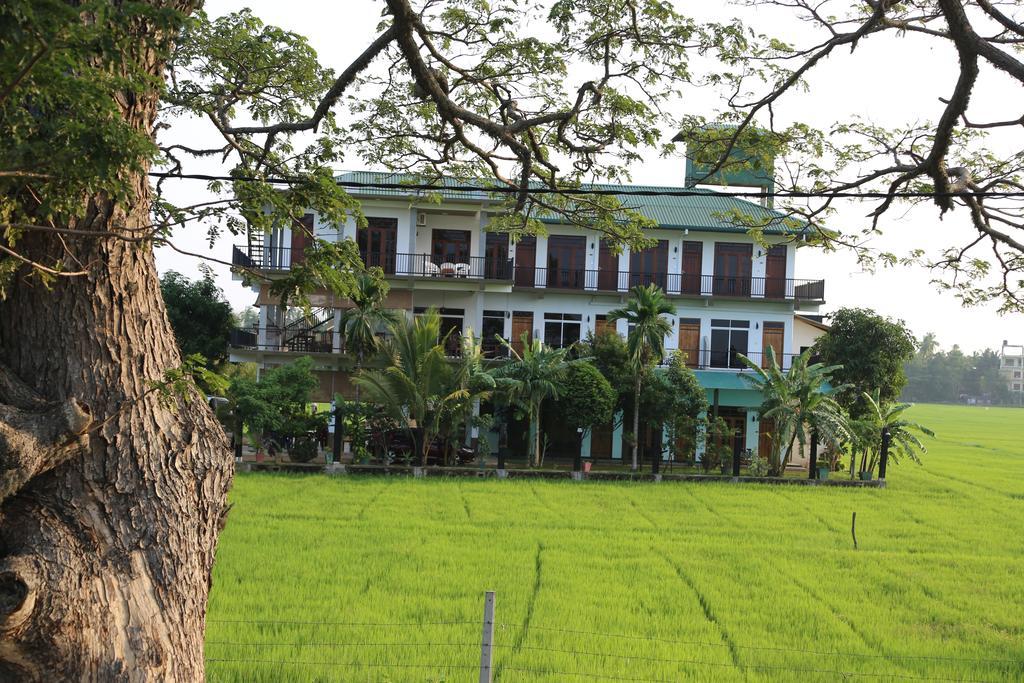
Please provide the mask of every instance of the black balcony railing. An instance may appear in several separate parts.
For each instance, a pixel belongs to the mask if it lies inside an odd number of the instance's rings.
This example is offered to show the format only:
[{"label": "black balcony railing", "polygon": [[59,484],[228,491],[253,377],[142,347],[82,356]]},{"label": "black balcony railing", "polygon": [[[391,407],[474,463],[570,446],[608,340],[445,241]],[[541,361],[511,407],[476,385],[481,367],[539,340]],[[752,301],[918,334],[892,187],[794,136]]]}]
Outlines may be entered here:
[{"label": "black balcony railing", "polygon": [[516,287],[532,288],[539,287],[556,289],[610,291],[624,292],[635,286],[657,285],[670,295],[715,296],[824,303],[824,280],[805,280],[666,273],[642,273],[626,271],[610,271],[575,269],[543,268],[515,265],[513,282]]},{"label": "black balcony railing", "polygon": [[[742,349],[679,349],[678,353],[686,353],[686,365],[693,369],[726,369],[746,371],[751,370],[739,357],[740,352],[760,367],[764,368],[768,367],[768,352],[746,352]],[[775,354],[776,363],[784,370],[788,370],[791,366],[793,361],[799,354]]]},{"label": "black balcony railing", "polygon": [[230,346],[234,348],[264,351],[275,351],[301,353],[329,353],[333,352],[335,335],[333,330],[312,329],[303,327],[282,329],[274,326],[233,329],[229,337]]},{"label": "black balcony railing", "polygon": [[[512,276],[512,260],[474,256],[459,258],[438,257],[427,254],[395,253],[364,253],[360,254],[367,267],[379,267],[388,275],[433,278],[459,278],[501,280],[509,280]],[[234,246],[232,261],[234,265],[249,268],[267,270],[288,270],[306,254],[293,253],[292,248],[261,245]]]},{"label": "black balcony railing", "polygon": [[[366,266],[382,268],[386,275],[444,279],[511,280],[516,287],[622,292],[638,285],[656,284],[670,295],[711,296],[819,303],[824,303],[824,281],[727,275],[590,270],[567,268],[549,268],[514,264],[513,260],[474,256],[458,258],[406,253],[362,253]],[[291,248],[251,245],[234,248],[232,262],[236,266],[266,270],[288,270],[294,262]]]}]

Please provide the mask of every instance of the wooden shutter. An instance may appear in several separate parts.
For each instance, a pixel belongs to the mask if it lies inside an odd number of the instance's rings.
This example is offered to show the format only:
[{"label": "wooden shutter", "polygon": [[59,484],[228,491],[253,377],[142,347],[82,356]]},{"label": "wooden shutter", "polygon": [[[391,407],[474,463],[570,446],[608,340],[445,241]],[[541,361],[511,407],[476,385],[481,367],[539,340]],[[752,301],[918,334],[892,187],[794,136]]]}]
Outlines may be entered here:
[{"label": "wooden shutter", "polygon": [[679,319],[679,351],[686,354],[686,367],[695,368],[699,367],[700,357],[700,323],[699,319]]}]

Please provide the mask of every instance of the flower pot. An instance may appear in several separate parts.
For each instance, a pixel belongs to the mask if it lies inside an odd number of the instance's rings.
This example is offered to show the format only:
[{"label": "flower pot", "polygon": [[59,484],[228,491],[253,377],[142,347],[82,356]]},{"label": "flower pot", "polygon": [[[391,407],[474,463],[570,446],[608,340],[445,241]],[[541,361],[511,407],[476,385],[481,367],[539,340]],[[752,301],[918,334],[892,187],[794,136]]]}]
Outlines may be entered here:
[{"label": "flower pot", "polygon": [[859,479],[862,481],[871,481],[873,476],[872,472],[868,471],[861,471],[859,474]]},{"label": "flower pot", "polygon": [[827,480],[830,470],[828,466],[820,466],[817,468],[818,476],[818,480]]}]

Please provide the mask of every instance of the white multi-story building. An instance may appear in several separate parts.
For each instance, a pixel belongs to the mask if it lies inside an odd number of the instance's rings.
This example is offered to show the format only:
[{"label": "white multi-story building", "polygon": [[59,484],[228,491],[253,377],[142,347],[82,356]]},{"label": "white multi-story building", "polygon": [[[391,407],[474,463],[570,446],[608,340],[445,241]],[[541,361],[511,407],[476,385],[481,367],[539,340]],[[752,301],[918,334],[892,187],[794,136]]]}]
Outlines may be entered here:
[{"label": "white multi-story building", "polygon": [[1010,344],[1004,339],[1000,353],[1000,373],[1006,383],[1015,404],[1020,403],[1022,395],[1024,395],[1024,345],[1018,345]]},{"label": "white multi-story building", "polygon": [[[666,350],[683,351],[717,411],[737,430],[736,448],[757,449],[762,428],[756,412],[762,398],[742,380],[738,351],[759,362],[770,345],[785,367],[818,331],[798,314],[814,315],[824,300],[824,281],[796,279],[796,259],[803,235],[781,214],[761,205],[707,190],[695,196],[623,196],[622,201],[658,222],[649,234],[658,244],[640,253],[613,254],[597,233],[550,221],[547,233],[511,243],[506,234],[487,232],[489,197],[481,192],[441,189],[441,202],[425,200],[424,193],[405,189],[362,188],[349,190],[360,199],[368,225],[358,229],[353,219],[342,225],[329,224],[313,211],[302,218],[301,227],[281,226],[234,250],[234,262],[274,277],[302,259],[310,238],[356,241],[366,264],[382,268],[392,288],[385,306],[414,314],[431,307],[439,309],[444,326],[460,333],[471,329],[482,338],[487,354],[501,354],[495,334],[517,342],[524,332],[555,347],[565,346],[610,327],[626,335],[625,322],[609,323],[608,312],[624,304],[631,286],[656,282],[676,307]],[[266,285],[258,288],[259,326],[235,333],[231,353],[232,361],[253,361],[264,369],[303,355],[312,355],[320,371],[321,389],[318,400],[328,401],[336,393],[351,396],[350,361],[343,355],[337,320],[347,304],[324,291],[311,297],[315,311],[308,317],[275,304]],[[583,443],[584,456],[619,458],[628,453],[621,440],[621,426],[592,433]],[[370,185],[398,183],[406,179],[392,174],[353,172],[338,178]],[[737,211],[762,223],[768,246],[755,241],[734,219]],[[677,191],[694,187],[599,186],[611,190]]]}]

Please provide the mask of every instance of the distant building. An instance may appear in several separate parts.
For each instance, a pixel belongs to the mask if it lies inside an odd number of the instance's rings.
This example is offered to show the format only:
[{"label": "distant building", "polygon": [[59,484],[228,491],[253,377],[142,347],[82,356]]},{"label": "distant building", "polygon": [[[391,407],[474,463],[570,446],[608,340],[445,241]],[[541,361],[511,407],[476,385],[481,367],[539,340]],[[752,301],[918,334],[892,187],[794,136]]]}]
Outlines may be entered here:
[{"label": "distant building", "polygon": [[1000,373],[1006,382],[1009,390],[1015,402],[1019,403],[1024,395],[1024,345],[1013,345],[1004,340],[1000,352]]}]

